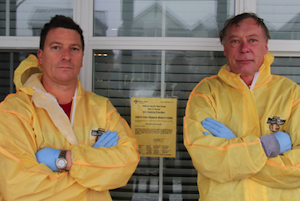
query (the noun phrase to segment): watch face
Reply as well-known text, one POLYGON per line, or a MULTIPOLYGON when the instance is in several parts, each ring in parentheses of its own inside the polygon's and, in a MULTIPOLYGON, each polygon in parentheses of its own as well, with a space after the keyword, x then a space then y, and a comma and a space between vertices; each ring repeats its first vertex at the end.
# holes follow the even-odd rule
POLYGON ((56 162, 57 168, 60 169, 64 169, 66 167, 67 163, 68 162, 64 159, 58 159, 56 162))

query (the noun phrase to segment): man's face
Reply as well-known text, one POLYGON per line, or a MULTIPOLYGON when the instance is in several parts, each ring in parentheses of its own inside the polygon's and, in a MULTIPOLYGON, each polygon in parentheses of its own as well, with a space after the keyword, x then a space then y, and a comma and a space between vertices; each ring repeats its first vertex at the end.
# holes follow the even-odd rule
POLYGON ((38 50, 38 55, 39 63, 42 64, 43 72, 43 83, 46 82, 52 84, 65 85, 74 84, 77 80, 78 75, 82 66, 83 54, 80 36, 78 32, 74 30, 70 29, 62 28, 56 28, 49 30, 45 40, 44 50, 38 50))
POLYGON ((237 74, 241 73, 241 77, 249 77, 254 76, 255 72, 259 69, 263 62, 264 55, 268 52, 268 44, 261 26, 259 26, 253 18, 248 18, 239 22, 238 25, 233 25, 229 27, 226 33, 223 44, 224 48, 224 54, 227 58, 231 71, 237 74))

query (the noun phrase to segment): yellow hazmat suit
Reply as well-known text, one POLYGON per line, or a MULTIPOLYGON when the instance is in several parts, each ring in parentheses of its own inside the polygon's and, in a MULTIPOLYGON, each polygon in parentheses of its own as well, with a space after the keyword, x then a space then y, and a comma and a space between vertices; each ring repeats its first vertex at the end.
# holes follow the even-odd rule
POLYGON ((31 54, 27 59, 23 61, 15 72, 14 80, 17 90, 16 94, 10 94, 0 105, 0 191, 0 200, 69 200, 76 201, 99 200, 106 201, 111 200, 109 190, 125 186, 135 170, 139 160, 137 149, 137 143, 127 123, 119 114, 108 99, 84 90, 78 80, 77 96, 73 99, 73 108, 71 112, 73 126, 62 109, 58 105, 55 98, 46 92, 40 81, 42 75, 39 71, 37 58, 31 54), (44 147, 71 150, 73 158, 71 171, 62 173, 54 172, 43 163, 39 164, 35 156, 36 152, 44 147), (119 138, 117 146, 108 148, 100 147, 96 149, 92 147, 95 142, 95 136, 91 136, 91 131, 99 128, 113 131, 117 131, 119 138))
POLYGON ((198 172, 198 188, 201 201, 267 201, 294 201, 300 199, 300 126, 300 87, 292 81, 284 77, 270 74, 270 66, 275 58, 269 53, 264 56, 264 62, 260 69, 256 84, 252 92, 241 80, 239 76, 226 70, 226 64, 222 67, 217 75, 204 79, 193 89, 188 100, 184 120, 184 143, 192 159, 193 164, 198 172), (286 121, 279 129, 284 132, 290 134, 293 146, 292 150, 271 158, 267 158, 262 147, 259 137, 271 133, 267 118, 278 117, 286 121), (222 123, 230 129, 238 137, 230 140, 203 134, 206 130, 202 127, 201 122, 207 118, 212 118, 222 123))

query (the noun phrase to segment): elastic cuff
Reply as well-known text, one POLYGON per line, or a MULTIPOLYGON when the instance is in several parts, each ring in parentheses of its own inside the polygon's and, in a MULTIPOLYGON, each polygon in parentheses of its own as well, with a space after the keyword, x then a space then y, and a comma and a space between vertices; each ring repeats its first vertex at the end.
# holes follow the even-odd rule
POLYGON ((278 141, 274 135, 275 134, 270 134, 268 135, 262 136, 260 137, 261 143, 267 157, 274 157, 280 154, 280 146, 278 141))

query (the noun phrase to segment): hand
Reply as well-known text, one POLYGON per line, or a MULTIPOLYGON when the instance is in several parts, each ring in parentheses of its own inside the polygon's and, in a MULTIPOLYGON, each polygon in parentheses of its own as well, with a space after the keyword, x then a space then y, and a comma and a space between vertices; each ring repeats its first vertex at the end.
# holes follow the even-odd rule
MULTIPOLYGON (((225 138, 229 140, 233 138, 236 138, 235 134, 228 128, 224 125, 222 123, 210 118, 205 119, 207 120, 202 121, 202 126, 207 130, 213 135, 217 137, 220 137, 225 138)), ((204 132, 204 135, 208 135, 210 133, 204 132)))
POLYGON ((290 135, 286 133, 281 131, 278 131, 274 133, 274 135, 278 141, 279 142, 280 150, 280 154, 281 154, 287 151, 292 149, 292 144, 291 140, 290 135))
POLYGON ((107 148, 113 146, 117 146, 117 142, 119 138, 119 136, 118 136, 116 131, 112 132, 110 130, 108 131, 101 135, 101 136, 93 146, 93 148, 103 147, 107 148))
POLYGON ((57 172, 58 170, 56 166, 56 160, 58 159, 59 153, 61 149, 55 149, 47 147, 45 147, 37 152, 36 155, 37 160, 39 163, 43 163, 51 169, 52 171, 57 172))

